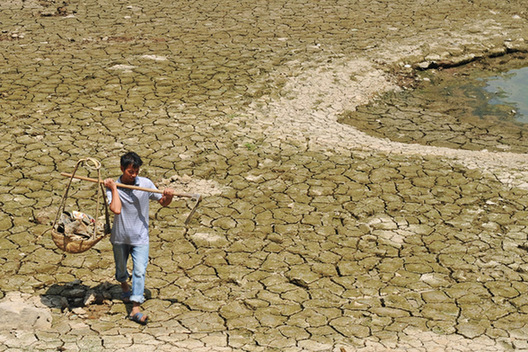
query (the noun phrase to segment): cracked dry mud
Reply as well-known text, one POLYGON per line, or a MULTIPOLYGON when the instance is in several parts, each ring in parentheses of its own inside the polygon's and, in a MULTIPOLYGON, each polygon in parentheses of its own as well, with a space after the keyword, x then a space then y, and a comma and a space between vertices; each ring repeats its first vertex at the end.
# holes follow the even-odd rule
MULTIPOLYGON (((420 140, 403 141, 339 122, 348 111, 379 114, 384 128, 410 134, 416 121, 411 107, 392 116, 369 105, 386 92, 401 90, 401 76, 439 65, 454 66, 483 57, 527 52, 527 13, 522 0, 505 2, 440 0, 432 4, 421 1, 225 1, 141 2, 16 0, 0 2, 0 115, 1 119, 0 240, 0 350, 66 351, 432 351, 436 350, 477 351, 528 350, 527 220, 528 194, 524 135, 508 126, 494 125, 485 134, 469 133, 455 144, 426 143, 441 140, 433 124, 453 123, 457 116, 431 119, 420 140), (59 172, 70 172, 79 158, 94 157, 102 160, 105 176, 118 175, 118 155, 129 149, 137 152, 146 160, 142 172, 158 183, 205 195, 189 227, 182 225, 192 203, 180 198, 168 208, 151 207, 151 252, 144 309, 152 320, 145 328, 125 319, 127 308, 119 299, 119 288, 113 279, 113 262, 110 245, 105 239, 85 254, 65 254, 55 247, 48 233, 34 240, 49 228, 67 182, 59 172), (501 139, 503 132, 519 138, 501 139), (487 148, 464 148, 469 143, 487 148)), ((85 210, 93 205, 93 191, 88 184, 75 181, 71 206, 85 210)))

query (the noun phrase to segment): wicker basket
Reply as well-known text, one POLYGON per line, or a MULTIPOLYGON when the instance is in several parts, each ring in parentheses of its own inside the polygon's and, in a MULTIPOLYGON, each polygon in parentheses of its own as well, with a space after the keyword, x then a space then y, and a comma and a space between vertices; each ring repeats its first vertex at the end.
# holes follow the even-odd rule
POLYGON ((81 253, 86 251, 95 245, 108 234, 111 232, 108 209, 105 193, 100 173, 100 162, 92 158, 88 158, 79 160, 70 179, 69 183, 65 191, 51 230, 53 240, 57 247, 66 252, 71 253, 81 253), (97 216, 87 223, 80 219, 74 219, 71 214, 65 211, 66 201, 71 184, 76 171, 83 162, 90 166, 88 163, 92 163, 97 170, 99 182, 98 187, 96 205, 96 213, 98 214, 102 202, 105 210, 105 222, 104 226, 97 216), (81 227, 83 231, 75 231, 81 227), (69 230, 67 225, 74 225, 69 227, 69 230))
POLYGON ((52 227, 52 238, 57 247, 68 253, 81 253, 91 248, 107 235, 110 231, 108 223, 103 226, 101 222, 96 224, 95 219, 89 225, 80 220, 73 219, 69 213, 63 212, 56 226, 52 227), (75 233, 74 229, 82 228, 82 233, 75 233), (95 228, 95 236, 88 234, 93 233, 93 228, 95 228), (68 218, 72 220, 68 224, 66 220, 68 218), (67 225, 74 225, 72 226, 65 226, 67 225))
POLYGON ((57 231, 54 228, 52 231, 52 238, 57 247, 66 252, 71 253, 81 253, 91 248, 106 236, 102 236, 91 239, 80 239, 75 237, 71 237, 57 231))

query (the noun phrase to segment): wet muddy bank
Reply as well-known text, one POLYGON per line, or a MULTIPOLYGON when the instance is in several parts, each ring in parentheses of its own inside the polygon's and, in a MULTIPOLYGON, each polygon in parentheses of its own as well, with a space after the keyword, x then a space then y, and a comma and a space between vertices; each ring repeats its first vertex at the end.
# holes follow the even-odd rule
POLYGON ((517 121, 513 107, 506 105, 490 105, 491 94, 485 92, 486 79, 510 70, 528 66, 528 55, 524 51, 509 54, 477 59, 463 65, 437 65, 426 70, 399 73, 397 79, 403 89, 396 92, 392 91, 376 99, 367 105, 359 106, 356 111, 349 111, 340 116, 339 121, 353 126, 366 133, 379 138, 385 138, 399 142, 469 150, 508 151, 516 153, 527 153, 528 125, 517 121))

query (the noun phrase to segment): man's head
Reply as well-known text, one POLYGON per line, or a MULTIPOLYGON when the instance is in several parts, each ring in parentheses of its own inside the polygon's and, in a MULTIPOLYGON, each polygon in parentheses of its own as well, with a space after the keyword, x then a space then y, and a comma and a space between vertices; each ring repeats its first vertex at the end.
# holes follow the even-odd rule
POLYGON ((121 177, 121 182, 128 184, 135 184, 135 179, 139 173, 139 169, 143 163, 140 157, 136 153, 132 152, 128 152, 122 156, 120 160, 121 170, 124 173, 121 177))
POLYGON ((139 155, 134 152, 127 152, 126 154, 122 155, 120 161, 121 167, 126 169, 129 165, 131 165, 135 168, 139 168, 141 167, 143 163, 139 155))

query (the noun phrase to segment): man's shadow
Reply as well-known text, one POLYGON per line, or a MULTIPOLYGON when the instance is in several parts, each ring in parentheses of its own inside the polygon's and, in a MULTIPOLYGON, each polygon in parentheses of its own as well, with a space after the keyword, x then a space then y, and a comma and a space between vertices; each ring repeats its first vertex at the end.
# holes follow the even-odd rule
MULTIPOLYGON (((83 284, 79 279, 74 281, 62 284, 52 284, 41 297, 41 302, 45 305, 50 308, 60 309, 61 311, 70 310, 77 308, 83 308, 94 305, 117 304, 121 303, 126 305, 127 313, 130 314, 132 307, 132 303, 126 303, 122 301, 122 290, 120 284, 113 284, 108 282, 104 282, 93 287, 83 284)), ((145 288, 145 299, 151 299, 151 291, 145 288)))

